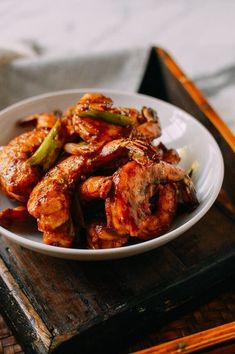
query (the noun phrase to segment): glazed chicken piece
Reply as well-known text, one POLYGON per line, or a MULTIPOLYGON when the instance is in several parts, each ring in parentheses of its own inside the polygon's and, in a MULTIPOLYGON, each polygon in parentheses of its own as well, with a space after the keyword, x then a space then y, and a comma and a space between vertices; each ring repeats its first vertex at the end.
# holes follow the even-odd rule
MULTIPOLYGON (((141 112, 133 108, 119 108, 113 107, 113 102, 110 98, 98 93, 88 93, 83 96, 77 105, 69 110, 67 114, 67 125, 70 135, 78 134, 85 142, 107 142, 116 139, 128 137, 150 141, 160 136, 161 132, 159 121, 155 111, 144 106, 141 112), (126 123, 123 127, 120 121, 116 117, 116 124, 98 119, 91 118, 88 113, 85 117, 84 114, 94 111, 99 112, 104 112, 109 114, 120 115, 126 123)), ((108 120, 112 118, 109 115, 108 120)))
POLYGON ((32 155, 41 144, 56 121, 56 116, 52 113, 46 113, 39 115, 31 116, 22 121, 22 124, 27 124, 35 120, 37 121, 37 125, 35 129, 20 135, 12 140, 8 145, 3 147, 0 154, 0 168, 1 172, 0 177, 0 185, 5 194, 11 198, 22 202, 26 202, 30 193, 39 180, 40 180, 41 174, 38 168, 27 163, 27 159, 32 155))

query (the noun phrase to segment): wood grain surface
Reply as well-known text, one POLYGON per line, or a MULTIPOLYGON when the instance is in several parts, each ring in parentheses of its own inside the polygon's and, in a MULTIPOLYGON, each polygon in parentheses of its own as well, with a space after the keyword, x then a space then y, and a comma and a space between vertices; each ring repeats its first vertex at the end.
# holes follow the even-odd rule
POLYGON ((204 331, 172 341, 171 342, 159 345, 143 350, 133 353, 134 354, 166 354, 168 353, 173 354, 184 353, 186 354, 198 352, 200 350, 214 346, 218 345, 225 342, 229 342, 235 339, 235 321, 227 324, 204 331))

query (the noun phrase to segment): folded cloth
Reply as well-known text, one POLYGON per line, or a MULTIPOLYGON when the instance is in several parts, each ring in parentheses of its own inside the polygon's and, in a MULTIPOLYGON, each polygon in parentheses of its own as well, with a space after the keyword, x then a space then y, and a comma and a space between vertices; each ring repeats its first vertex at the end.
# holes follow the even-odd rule
MULTIPOLYGON (((0 109, 5 107, 22 99, 46 92, 66 89, 81 88, 105 88, 129 91, 136 91, 141 81, 149 54, 150 49, 144 48, 138 48, 134 50, 118 52, 110 52, 87 56, 70 56, 57 58, 45 56, 31 57, 5 61, 0 64, 0 85, 1 89, 0 102, 0 109)), ((9 58, 15 59, 16 55, 9 58)))

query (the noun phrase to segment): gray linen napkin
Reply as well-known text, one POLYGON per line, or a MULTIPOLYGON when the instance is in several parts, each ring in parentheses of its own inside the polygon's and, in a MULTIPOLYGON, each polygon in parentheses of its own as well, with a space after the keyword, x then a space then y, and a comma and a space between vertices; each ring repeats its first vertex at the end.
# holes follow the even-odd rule
POLYGON ((0 63, 0 109, 5 107, 22 99, 46 92, 66 89, 79 88, 109 88, 128 91, 136 91, 142 78, 146 63, 149 53, 149 49, 143 48, 129 51, 116 52, 98 54, 88 57, 82 56, 62 57, 58 58, 43 56, 15 59, 16 56, 11 57, 8 61, 5 60, 0 63))

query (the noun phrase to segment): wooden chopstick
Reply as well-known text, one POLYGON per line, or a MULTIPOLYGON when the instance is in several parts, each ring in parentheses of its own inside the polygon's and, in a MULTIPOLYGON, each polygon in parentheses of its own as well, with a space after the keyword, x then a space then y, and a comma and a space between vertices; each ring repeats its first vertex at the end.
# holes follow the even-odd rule
POLYGON ((221 343, 227 342, 235 339, 235 321, 227 324, 210 329, 187 336, 165 343, 143 350, 131 354, 166 354, 193 353, 200 350, 217 345, 221 343))

